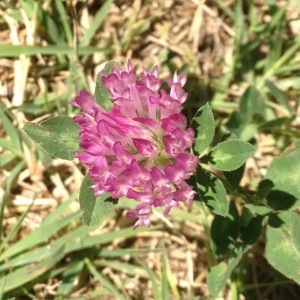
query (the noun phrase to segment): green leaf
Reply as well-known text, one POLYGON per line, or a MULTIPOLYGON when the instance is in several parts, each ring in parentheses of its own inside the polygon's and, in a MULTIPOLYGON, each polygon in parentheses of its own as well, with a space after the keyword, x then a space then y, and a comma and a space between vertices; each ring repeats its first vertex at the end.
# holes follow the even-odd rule
POLYGON ((45 121, 40 124, 26 124, 23 128, 26 134, 47 152, 53 156, 68 160, 72 160, 74 157, 74 152, 79 150, 79 143, 78 126, 74 122, 71 117, 64 116, 60 116, 51 118, 45 121))
POLYGON ((261 235, 263 227, 263 223, 264 217, 262 216, 258 216, 251 218, 251 219, 246 226, 241 226, 240 238, 243 243, 247 245, 252 245, 258 240, 261 235))
MULTIPOLYGON (((109 92, 105 87, 102 81, 101 76, 97 76, 96 86, 94 94, 94 97, 97 103, 102 107, 107 110, 108 110, 112 107, 111 96, 109 92)), ((119 67, 122 65, 118 62, 113 60, 109 62, 108 62, 105 67, 101 72, 105 74, 107 74, 111 73, 111 72, 114 67, 119 67)))
POLYGON ((299 229, 300 217, 297 213, 290 211, 288 212, 284 212, 270 217, 266 233, 267 240, 266 247, 266 257, 269 263, 276 269, 287 277, 300 284, 300 233, 299 229))
POLYGON ((270 192, 274 186, 273 182, 271 180, 267 179, 264 179, 260 181, 258 186, 257 189, 255 197, 260 201, 264 202, 265 199, 270 192))
MULTIPOLYGON (((263 203, 257 204, 259 203, 253 204, 251 204, 249 203, 244 205, 243 214, 246 209, 248 213, 252 215, 250 216, 263 216, 267 215, 272 212, 272 209, 267 206, 263 203)), ((250 221, 251 217, 250 219, 247 221, 250 221)), ((244 219, 244 216, 243 217, 244 219)))
POLYGON ((196 134, 196 139, 194 147, 195 152, 199 154, 200 154, 209 146, 213 139, 215 131, 215 126, 213 114, 211 108, 208 103, 207 105, 202 106, 198 111, 192 122, 192 125, 195 130, 196 134))
POLYGON ((79 203, 80 201, 80 208, 83 213, 83 220, 86 225, 90 227, 94 227, 98 226, 106 219, 110 218, 114 214, 114 210, 115 204, 112 199, 110 195, 105 193, 98 197, 95 197, 93 189, 90 188, 93 183, 93 181, 86 175, 80 188, 79 203))
POLYGON ((247 141, 251 139, 257 131, 257 125, 252 123, 251 124, 246 122, 243 118, 240 112, 234 111, 231 115, 227 123, 226 122, 226 126, 230 132, 234 134, 241 139, 245 141, 247 141))
POLYGON ((241 259, 243 255, 250 247, 250 246, 245 247, 245 246, 240 245, 240 246, 236 248, 234 252, 231 255, 227 262, 222 262, 215 266, 211 268, 211 269, 208 275, 208 288, 210 295, 214 297, 218 297, 218 295, 224 287, 225 286, 227 281, 230 277, 233 270, 237 265, 241 259))
POLYGON ((229 212, 226 217, 220 216, 215 216, 215 217, 211 225, 211 246, 214 253, 218 256, 222 256, 227 254, 231 250, 235 248, 237 239, 239 235, 239 217, 237 209, 235 203, 232 201, 230 204, 229 212))
POLYGON ((264 98, 256 88, 250 85, 243 95, 241 99, 240 106, 239 110, 244 120, 248 123, 250 123, 254 121, 256 115, 258 115, 264 118, 265 118, 266 111, 265 113, 266 108, 264 98))
POLYGON ((223 171, 232 171, 242 166, 246 161, 250 157, 255 153, 255 147, 248 143, 240 140, 227 140, 229 141, 222 142, 215 146, 209 154, 210 158, 209 163, 210 165, 223 171))
POLYGON ((229 203, 226 196, 226 191, 221 181, 216 177, 212 174, 205 170, 199 167, 196 174, 197 180, 197 187, 201 198, 210 209, 214 213, 225 217, 228 213, 229 207, 229 203))
MULTIPOLYGON (((277 191, 284 192, 288 202, 293 202, 291 208, 292 207, 295 208, 299 206, 300 198, 300 186, 299 182, 300 174, 300 139, 295 144, 290 147, 291 150, 286 151, 279 157, 274 159, 270 165, 267 170, 266 179, 272 180, 273 186, 273 191, 277 191), (292 201, 291 195, 294 196, 294 201, 292 201)), ((274 206, 277 198, 279 202, 281 201, 285 201, 283 198, 283 194, 279 197, 270 197, 273 205, 274 206)), ((277 203, 279 204, 275 206, 280 206, 283 204, 277 203)))
POLYGON ((238 190, 239 189, 241 180, 242 180, 245 169, 245 165, 242 165, 242 166, 236 169, 237 170, 229 171, 224 171, 223 173, 226 178, 232 187, 238 190))
POLYGON ((266 198, 267 199, 267 203, 272 209, 277 211, 282 210, 290 210, 299 207, 299 198, 298 200, 291 194, 287 192, 275 189, 270 191, 266 198))

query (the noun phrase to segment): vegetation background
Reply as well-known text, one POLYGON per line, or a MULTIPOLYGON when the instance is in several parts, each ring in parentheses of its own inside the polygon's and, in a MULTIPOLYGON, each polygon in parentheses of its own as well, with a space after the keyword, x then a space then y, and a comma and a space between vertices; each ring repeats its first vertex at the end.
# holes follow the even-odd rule
MULTIPOLYGON (((0 299, 210 299, 206 282, 208 270, 215 262, 210 249, 209 230, 213 216, 207 216, 198 202, 191 211, 184 207, 173 211, 168 221, 157 211, 151 229, 132 230, 132 220, 125 219, 123 210, 119 209, 113 219, 103 221, 99 228, 89 229, 81 221, 78 201, 78 189, 86 171, 76 161, 71 162, 53 158, 28 139, 21 129, 27 121, 36 123, 56 115, 74 116, 74 110, 69 104, 76 91, 82 89, 94 90, 96 76, 108 60, 115 59, 125 64, 129 58, 138 70, 159 65, 161 79, 167 79, 176 69, 189 75, 186 90, 190 94, 184 110, 190 121, 200 105, 209 102, 213 109, 218 132, 231 129, 244 140, 254 139, 258 150, 253 158, 248 160, 239 186, 253 193, 274 157, 279 155, 299 137, 300 119, 297 103, 300 93, 300 1, 185 0, 81 1, 44 0, 1 0, 0 5, 0 233, 0 299), (249 85, 254 85, 260 92, 274 121, 263 128, 257 120, 235 126, 233 117, 238 110, 241 98, 249 85)), ((252 248, 233 273, 219 299, 299 299, 300 287, 273 269, 264 258, 265 235, 261 235, 258 243, 252 248)), ((259 110, 254 103, 246 109, 252 111, 259 110)))

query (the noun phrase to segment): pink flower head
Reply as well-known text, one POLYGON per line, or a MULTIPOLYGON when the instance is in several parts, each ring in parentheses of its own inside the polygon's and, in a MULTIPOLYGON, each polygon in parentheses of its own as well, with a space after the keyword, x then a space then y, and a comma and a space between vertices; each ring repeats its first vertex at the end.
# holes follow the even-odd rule
POLYGON ((81 115, 74 117, 74 121, 80 126, 80 146, 84 151, 75 153, 76 157, 89 168, 88 174, 94 182, 93 188, 96 196, 109 192, 113 198, 128 197, 138 202, 136 208, 127 212, 127 217, 138 219, 133 228, 151 225, 150 217, 153 207, 164 207, 164 214, 167 215, 172 208, 178 206, 180 201, 185 201, 191 206, 195 193, 186 182, 195 171, 199 159, 189 151, 194 141, 194 131, 190 128, 186 128, 186 118, 181 112, 183 103, 187 97, 187 93, 182 89, 186 81, 186 76, 179 76, 176 72, 172 80, 168 80, 169 93, 161 89, 161 82, 157 77, 159 68, 155 67, 152 71, 143 70, 139 78, 129 61, 127 68, 114 67, 110 74, 99 74, 105 87, 110 93, 112 105, 111 109, 107 111, 95 102, 94 97, 85 91, 80 91, 71 104, 82 109, 81 115))

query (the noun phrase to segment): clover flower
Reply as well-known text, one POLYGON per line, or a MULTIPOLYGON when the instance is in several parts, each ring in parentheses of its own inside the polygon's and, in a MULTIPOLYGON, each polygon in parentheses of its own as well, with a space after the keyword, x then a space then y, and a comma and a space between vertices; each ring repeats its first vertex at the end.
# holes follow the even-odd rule
POLYGON ((161 89, 162 82, 157 78, 159 69, 155 67, 152 71, 143 70, 139 78, 129 61, 126 69, 119 67, 114 67, 110 74, 100 74, 103 84, 111 96, 112 107, 107 111, 98 104, 92 95, 85 91, 80 91, 75 99, 70 102, 73 106, 81 108, 82 114, 74 117, 74 121, 80 126, 80 147, 84 150, 74 154, 84 165, 88 166, 88 174, 94 183, 92 187, 96 196, 109 192, 113 198, 127 197, 136 200, 138 204, 135 209, 127 211, 126 216, 130 218, 138 218, 133 228, 151 225, 150 217, 153 207, 164 207, 164 215, 168 214, 171 209, 178 206, 180 201, 185 201, 191 206, 195 192, 186 182, 195 171, 199 159, 189 151, 194 141, 194 131, 190 128, 186 128, 186 118, 181 112, 183 102, 187 99, 187 94, 182 88, 186 81, 186 76, 180 76, 175 72, 172 80, 167 80, 170 92, 161 89))

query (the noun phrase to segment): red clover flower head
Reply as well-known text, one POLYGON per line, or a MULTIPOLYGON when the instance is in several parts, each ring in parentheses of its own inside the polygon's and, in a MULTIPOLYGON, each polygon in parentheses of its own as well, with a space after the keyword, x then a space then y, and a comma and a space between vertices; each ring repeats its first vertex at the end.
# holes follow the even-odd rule
POLYGON ((129 61, 126 69, 119 67, 114 67, 110 74, 99 74, 105 87, 111 95, 112 107, 108 112, 98 104, 92 95, 85 91, 80 91, 75 99, 70 102, 73 106, 81 108, 82 114, 74 117, 74 121, 80 126, 80 146, 84 152, 76 152, 75 156, 84 164, 88 166, 88 174, 94 183, 92 187, 96 196, 109 192, 113 198, 127 197, 136 200, 138 204, 135 209, 127 211, 126 216, 130 218, 138 218, 133 228, 151 225, 150 217, 153 207, 164 207, 164 215, 168 214, 173 207, 177 207, 180 201, 185 201, 191 206, 195 192, 186 182, 195 171, 198 161, 198 157, 191 154, 189 150, 194 142, 194 131, 190 128, 186 128, 186 118, 181 112, 183 103, 187 98, 187 93, 182 89, 187 80, 186 76, 179 76, 176 71, 172 80, 167 80, 170 92, 161 89, 161 82, 157 77, 159 68, 155 67, 152 71, 143 70, 139 78, 129 61))

